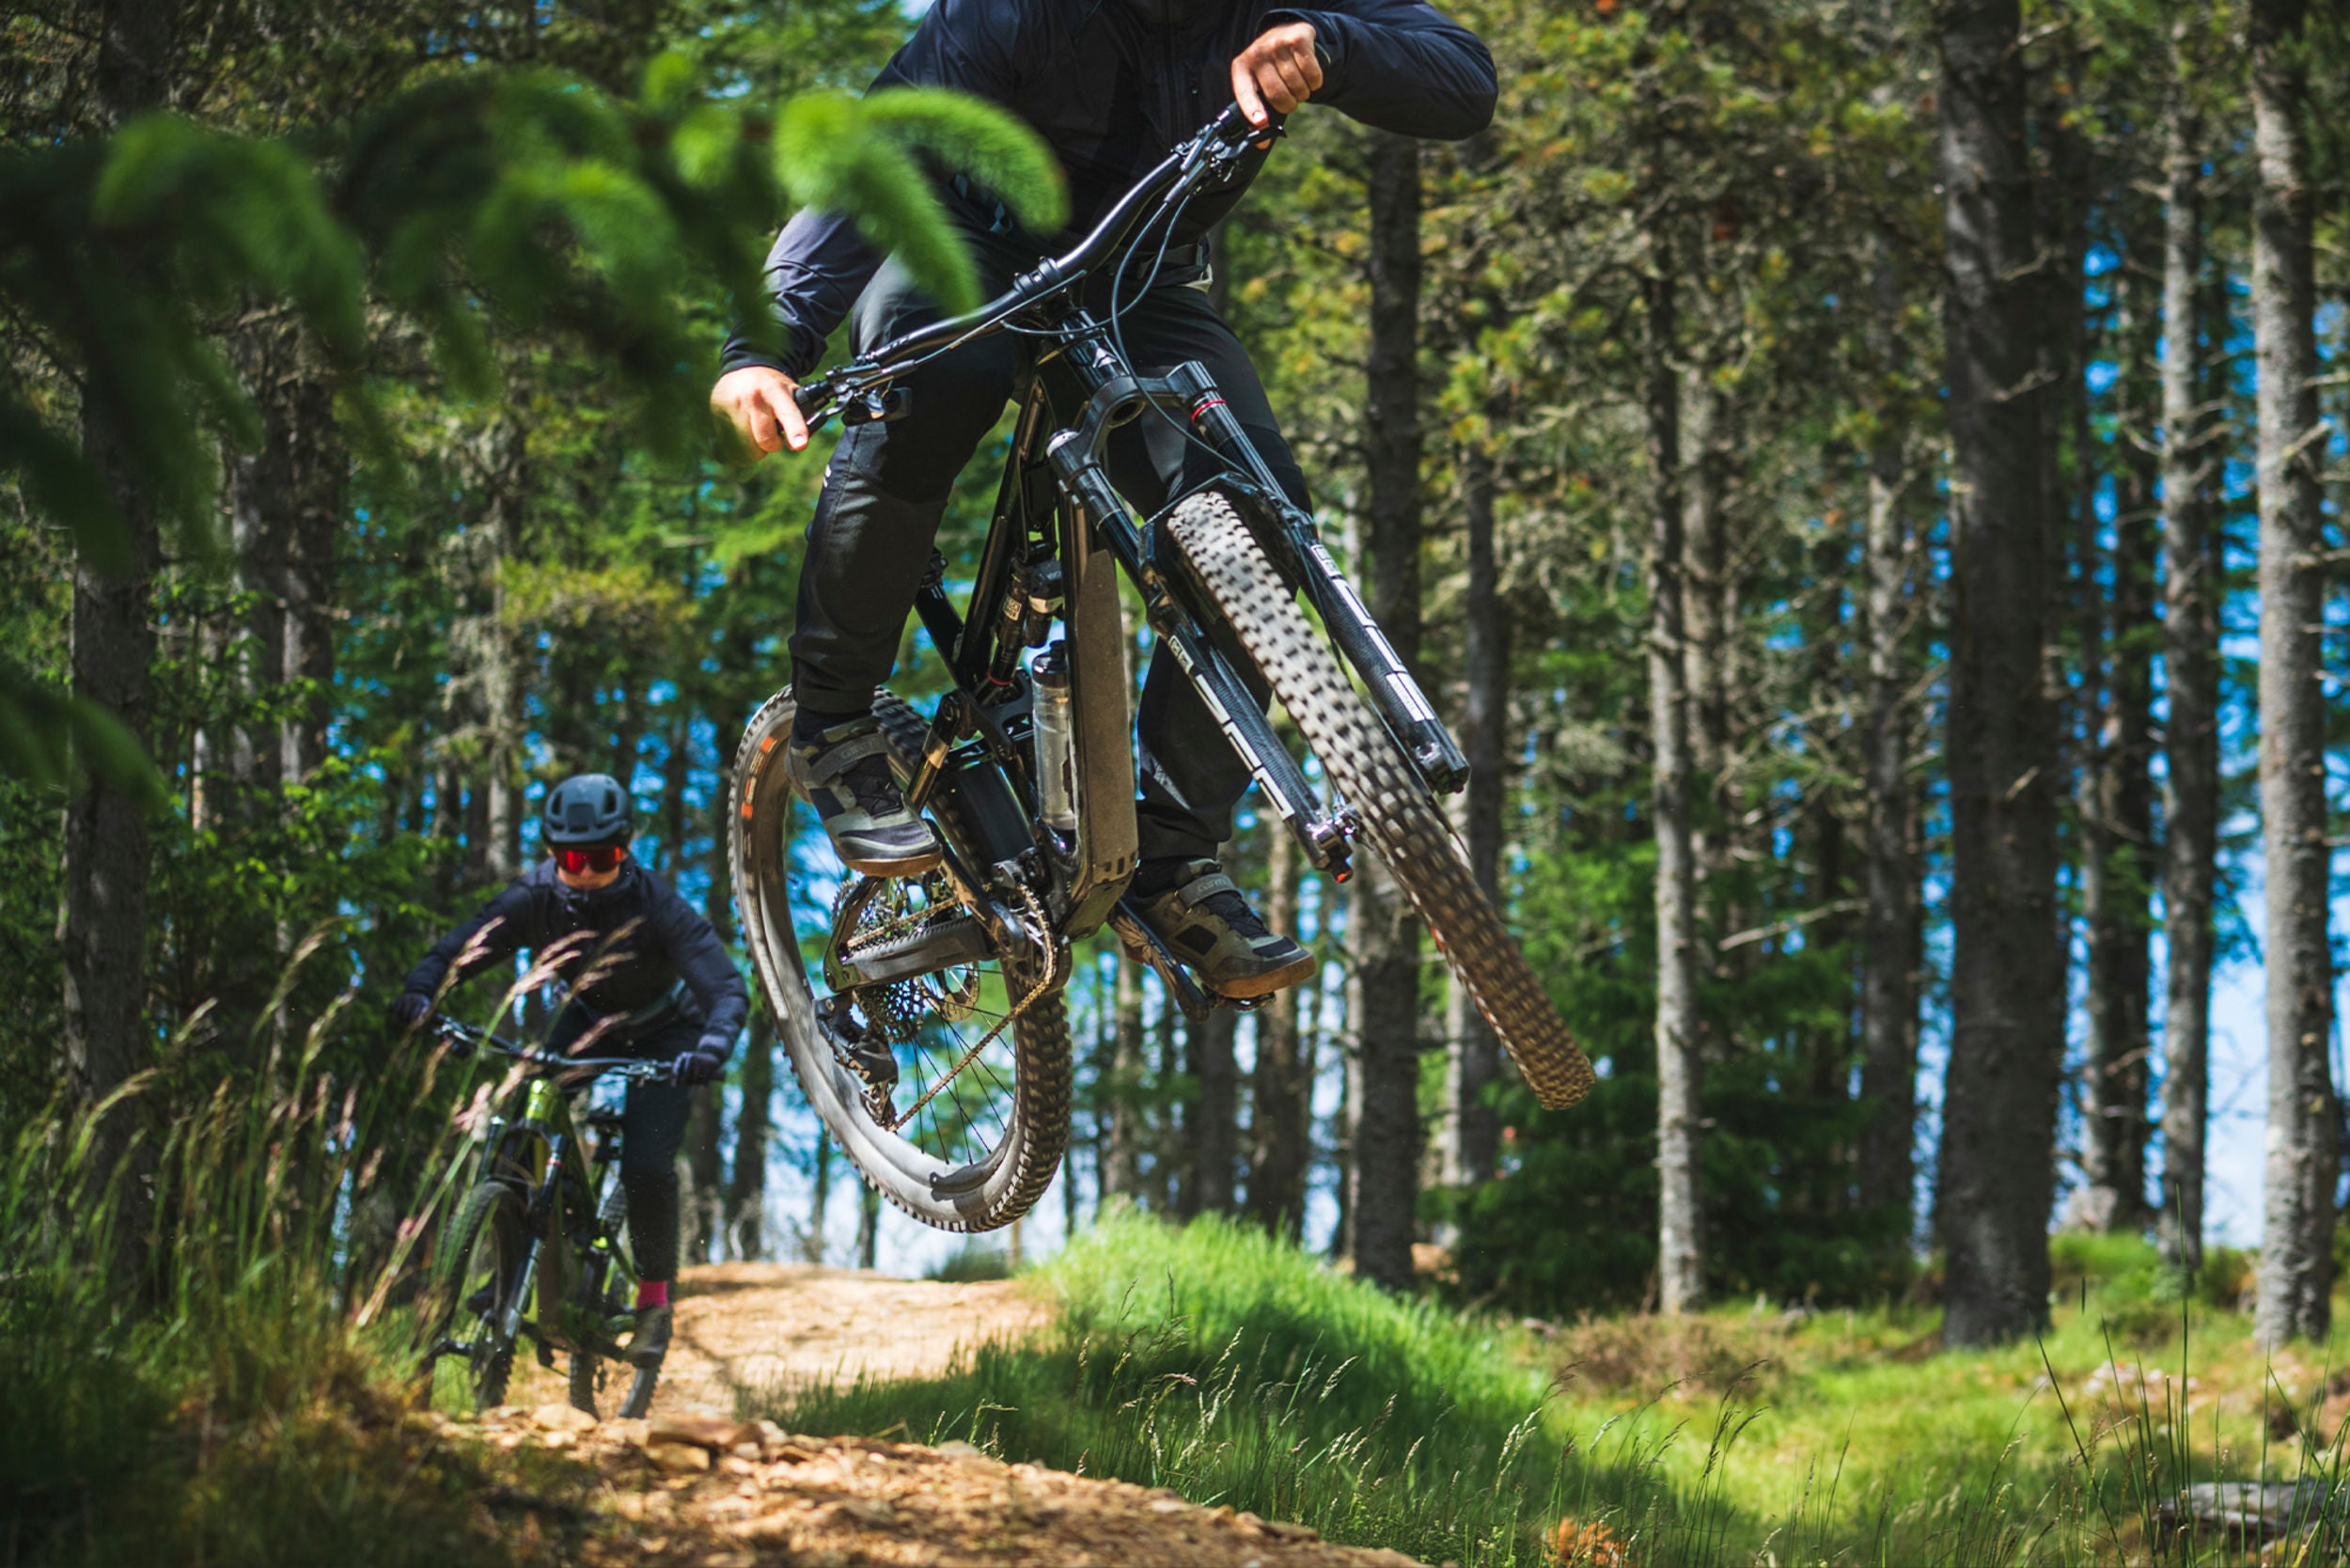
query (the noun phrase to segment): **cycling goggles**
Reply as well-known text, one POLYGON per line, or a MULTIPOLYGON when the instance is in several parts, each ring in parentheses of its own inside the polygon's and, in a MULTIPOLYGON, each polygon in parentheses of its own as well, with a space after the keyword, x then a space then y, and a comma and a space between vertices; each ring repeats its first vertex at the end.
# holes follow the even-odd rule
POLYGON ((625 852, 625 846, 615 843, 588 846, 558 846, 552 851, 558 866, 564 871, 575 874, 588 871, 604 872, 617 870, 625 852))

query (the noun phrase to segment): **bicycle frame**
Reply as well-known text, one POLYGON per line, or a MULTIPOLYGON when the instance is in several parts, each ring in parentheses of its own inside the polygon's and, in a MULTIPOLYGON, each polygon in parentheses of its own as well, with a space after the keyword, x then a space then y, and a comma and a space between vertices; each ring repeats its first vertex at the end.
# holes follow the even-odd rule
POLYGON ((1188 361, 1165 377, 1139 377, 1117 353, 1109 328, 1074 299, 1072 290, 1158 216, 1231 169, 1261 130, 1233 110, 1175 150, 1131 191, 1076 248, 1018 277, 1009 291, 973 313, 913 331, 800 389, 812 421, 836 409, 852 424, 903 416, 909 397, 891 384, 927 356, 1013 324, 1038 347, 964 616, 953 605, 936 553, 913 605, 952 683, 933 718, 908 799, 919 810, 938 789, 950 792, 986 865, 967 865, 949 848, 948 875, 1003 949, 1017 918, 988 893, 992 870, 1017 872, 1042 888, 1062 966, 1069 945, 1113 920, 1126 943, 1147 953, 1191 1012, 1205 1008, 1198 990, 1120 902, 1136 863, 1136 782, 1118 574, 1134 584, 1148 619, 1310 864, 1342 881, 1350 873, 1352 814, 1324 805, 1209 631, 1216 621, 1163 544, 1165 520, 1184 498, 1214 488, 1230 498, 1294 590, 1302 592, 1369 691, 1372 706, 1429 789, 1454 793, 1466 784, 1467 762, 1322 541, 1313 517, 1289 500, 1199 363, 1188 361), (1167 417, 1224 462, 1224 470, 1138 521, 1117 494, 1102 457, 1111 430, 1136 417, 1167 417), (1021 655, 1049 640, 1055 622, 1067 626, 1076 830, 1066 839, 1042 823, 1031 761, 1034 692, 1021 655))
MULTIPOLYGON (((501 1331, 511 1342, 530 1338, 543 1361, 556 1350, 612 1355, 617 1350, 601 1316, 583 1297, 582 1282, 590 1281, 599 1295, 610 1294, 615 1278, 632 1294, 638 1280, 632 1257, 602 1225, 601 1213, 617 1168, 617 1125, 610 1126, 583 1163, 584 1143, 571 1111, 568 1092, 550 1075, 538 1075, 524 1084, 518 1115, 492 1117, 483 1129, 479 1148, 459 1158, 478 1157, 478 1176, 511 1182, 524 1191, 530 1243, 501 1331)), ((494 1040, 489 1044, 531 1063, 563 1072, 643 1068, 632 1058, 579 1060, 518 1050, 494 1040)))

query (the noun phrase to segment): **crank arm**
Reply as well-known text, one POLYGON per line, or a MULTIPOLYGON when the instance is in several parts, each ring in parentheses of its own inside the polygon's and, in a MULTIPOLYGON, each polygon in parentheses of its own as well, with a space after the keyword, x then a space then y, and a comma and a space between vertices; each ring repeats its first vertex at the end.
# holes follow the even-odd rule
POLYGON ((1140 920, 1129 898, 1121 897, 1108 921, 1125 949, 1150 965, 1157 973, 1169 996, 1173 998, 1186 1019, 1194 1023, 1203 1022, 1215 1003, 1189 976, 1155 934, 1140 920))

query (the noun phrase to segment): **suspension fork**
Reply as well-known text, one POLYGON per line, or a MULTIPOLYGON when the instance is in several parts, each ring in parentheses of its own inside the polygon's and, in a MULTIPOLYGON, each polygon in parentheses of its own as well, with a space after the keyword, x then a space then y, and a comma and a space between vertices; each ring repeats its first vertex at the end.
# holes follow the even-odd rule
POLYGON ((1468 763, 1402 661, 1322 542, 1312 517, 1290 500, 1198 361, 1178 366, 1166 382, 1183 396, 1185 413, 1198 434, 1253 479, 1258 495, 1238 497, 1245 516, 1255 510, 1258 535, 1318 613, 1340 651, 1362 676, 1377 713, 1431 791, 1457 794, 1468 783, 1468 763))
POLYGON ((1251 693, 1152 561, 1142 534, 1136 529, 1096 457, 1077 431, 1063 431, 1047 448, 1063 496, 1081 530, 1090 530, 1117 560, 1142 595, 1147 620, 1182 668, 1232 747, 1315 868, 1342 883, 1352 874, 1347 824, 1338 814, 1325 815, 1311 785, 1280 741, 1251 693))

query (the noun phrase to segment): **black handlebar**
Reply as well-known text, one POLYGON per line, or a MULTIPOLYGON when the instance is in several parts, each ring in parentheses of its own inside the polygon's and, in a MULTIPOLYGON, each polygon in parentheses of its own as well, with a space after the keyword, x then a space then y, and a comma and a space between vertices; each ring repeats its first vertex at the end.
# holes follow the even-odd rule
POLYGON ((534 1049, 446 1016, 435 1014, 432 1021, 436 1032, 464 1040, 470 1044, 551 1071, 622 1072, 634 1076, 667 1076, 670 1064, 641 1058, 572 1058, 534 1049))
POLYGON ((912 330, 826 375, 795 388, 794 397, 811 427, 851 399, 884 386, 909 368, 907 362, 979 335, 1063 290, 1089 273, 1132 231, 1154 201, 1164 207, 1235 164, 1252 144, 1281 134, 1286 117, 1271 110, 1265 126, 1254 125, 1235 103, 1140 178, 1073 249, 1018 276, 1007 291, 968 313, 912 330))

